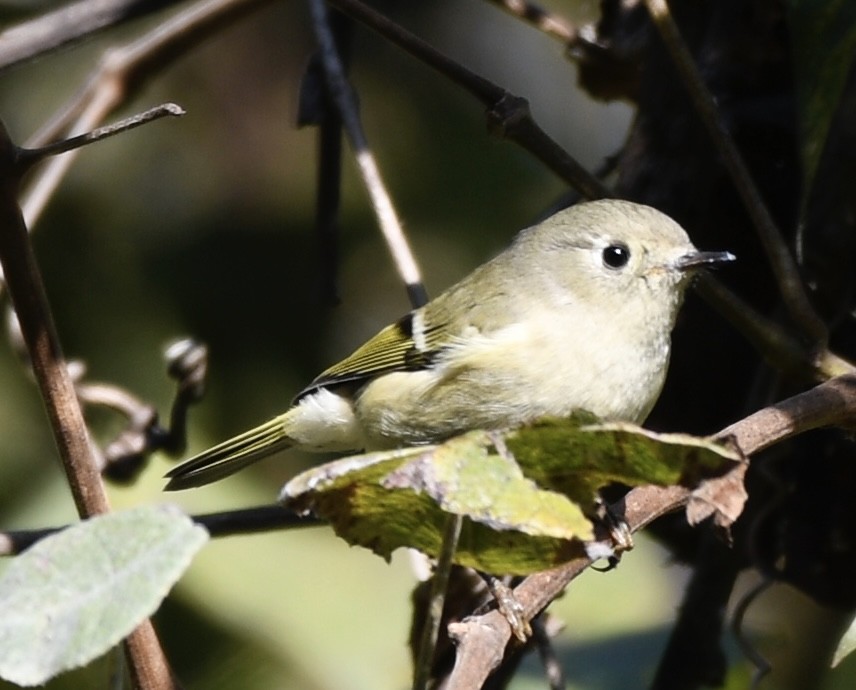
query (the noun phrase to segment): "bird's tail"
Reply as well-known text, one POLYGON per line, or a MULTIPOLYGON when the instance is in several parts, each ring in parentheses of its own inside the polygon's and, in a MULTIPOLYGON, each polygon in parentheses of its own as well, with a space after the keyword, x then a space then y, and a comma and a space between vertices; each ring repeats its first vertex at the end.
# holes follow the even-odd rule
POLYGON ((282 416, 275 418, 260 426, 234 437, 203 452, 170 470, 165 476, 170 480, 165 487, 166 491, 182 490, 208 484, 226 477, 277 451, 290 447, 294 443, 285 432, 282 416))

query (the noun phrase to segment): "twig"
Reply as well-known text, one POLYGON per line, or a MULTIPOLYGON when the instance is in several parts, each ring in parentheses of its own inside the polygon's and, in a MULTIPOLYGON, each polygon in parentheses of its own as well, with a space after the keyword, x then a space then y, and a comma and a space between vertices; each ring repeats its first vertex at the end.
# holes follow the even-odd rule
MULTIPOLYGON (((144 35, 124 45, 107 50, 87 82, 86 86, 63 106, 55 117, 27 142, 27 146, 38 147, 69 134, 77 134, 97 127, 122 105, 132 99, 151 78, 219 29, 269 0, 204 0, 168 19, 144 35)), ((69 153, 52 159, 29 184, 21 203, 28 227, 32 228, 56 188, 76 157, 76 153, 69 153)))
POLYGON ((85 39, 101 31, 113 28, 180 3, 183 0, 80 0, 11 27, 0 33, 0 72, 16 65, 58 50, 68 45, 85 39))
POLYGON ((536 646, 550 690, 564 690, 566 686, 565 675, 551 639, 551 635, 547 628, 547 614, 541 614, 532 621, 533 640, 536 646))
POLYGON ((566 43, 571 43, 577 36, 577 31, 574 26, 561 17, 528 0, 488 0, 509 13, 522 19, 532 24, 540 30, 566 43))
POLYGON ((410 248, 399 219, 370 148, 359 117, 357 103, 338 54, 335 39, 329 25, 328 11, 324 0, 309 0, 315 34, 319 45, 320 54, 329 93, 338 110, 347 136, 354 150, 356 160, 383 235, 396 267, 406 287, 412 305, 417 308, 427 302, 427 296, 416 260, 410 248))
POLYGON ((19 179, 18 152, 4 128, 0 128, 0 199, 3 229, 0 233, 0 261, 37 382, 44 400, 78 512, 83 517, 107 513, 109 507, 92 453, 92 446, 58 340, 39 271, 17 201, 17 191, 19 179))
MULTIPOLYGON (((79 361, 68 362, 67 367, 81 405, 105 407, 125 418, 125 424, 118 434, 98 452, 98 468, 104 477, 119 482, 129 482, 137 476, 153 452, 160 450, 171 455, 182 454, 186 447, 187 416, 190 406, 201 400, 204 393, 207 370, 207 347, 189 338, 174 341, 164 352, 168 376, 176 381, 176 391, 170 411, 169 424, 166 428, 160 423, 158 411, 155 406, 142 400, 131 392, 114 384, 84 381, 85 365, 79 361)), ((31 371, 29 356, 14 312, 10 306, 8 312, 8 335, 13 348, 25 367, 31 371)))
POLYGON ((856 425, 856 376, 850 374, 832 379, 809 390, 762 409, 727 427, 717 434, 717 438, 733 440, 747 456, 758 452, 795 435, 811 430, 828 426, 838 426, 851 429, 856 425))
MULTIPOLYGON (((327 524, 316 518, 307 516, 299 516, 277 504, 244 509, 190 516, 196 524, 205 527, 211 537, 223 537, 241 534, 247 534, 305 527, 321 526, 327 524)), ((68 527, 66 526, 29 530, 19 530, 0 532, 0 557, 14 556, 24 551, 37 542, 68 527)))
POLYGON ((550 169, 588 199, 612 197, 610 190, 575 160, 541 129, 532 117, 526 100, 509 92, 450 59, 416 36, 357 0, 329 0, 330 4, 367 26, 463 88, 483 103, 487 110, 489 130, 496 135, 510 139, 532 153, 550 169))
MULTIPOLYGON (((28 172, 31 168, 45 159, 60 154, 70 162, 68 156, 87 145, 129 130, 167 116, 181 116, 185 112, 174 103, 166 103, 109 125, 75 136, 38 147, 15 147, 13 163, 16 175, 19 179, 28 172)), ((38 196, 40 204, 36 210, 41 211, 46 200, 44 190, 40 190, 38 196)), ((22 214, 25 226, 31 218, 22 208, 22 214)), ((50 174, 51 181, 58 184, 58 178, 50 174)), ((0 281, 3 280, 4 273, 0 270, 0 281)), ((0 282, 0 293, 4 285, 0 282)))
POLYGON ((37 148, 19 148, 17 162, 23 171, 28 169, 45 158, 70 151, 125 132, 161 118, 169 116, 176 117, 184 115, 185 111, 179 106, 173 103, 166 103, 108 125, 37 148))
MULTIPOLYGON (((62 352, 26 227, 17 200, 19 182, 18 149, 12 142, 4 128, 0 128, 0 257, 11 299, 17 314, 23 336, 28 348, 34 372, 48 415, 78 513, 84 518, 109 512, 109 505, 98 470, 93 448, 62 352)), ((126 652, 132 678, 137 688, 155 690, 175 687, 167 663, 150 622, 145 620, 126 640, 126 652)))
POLYGON ((765 577, 761 580, 740 598, 734 611, 731 628, 743 654, 750 660, 755 667, 751 685, 752 690, 759 687, 763 679, 773 668, 756 647, 746 638, 744 624, 746 614, 751 604, 755 602, 760 596, 770 588, 773 583, 771 579, 765 577))
POLYGON ((443 537, 442 549, 433 572, 426 612, 420 637, 414 672, 413 690, 425 690, 428 686, 434 656, 444 609, 450 573, 453 565, 453 558, 457 548, 463 522, 463 518, 458 515, 448 515, 443 537))
MULTIPOLYGON (((298 113, 298 127, 312 125, 318 127, 318 162, 315 213, 315 227, 319 250, 322 298, 325 303, 335 307, 339 302, 337 277, 339 256, 342 161, 342 119, 327 87, 320 55, 317 51, 310 59, 301 80, 298 113)), ((349 64, 354 24, 352 19, 336 11, 329 16, 330 31, 345 74, 349 64)))
POLYGON ((787 308, 795 322, 818 349, 826 347, 828 339, 827 327, 814 310, 805 291, 797 266, 758 189, 750 172, 732 139, 711 95, 706 88, 690 53, 671 15, 665 0, 645 0, 646 5, 696 109, 727 169, 756 229, 769 260, 787 308))
POLYGON ((761 314, 710 274, 699 274, 694 286, 702 297, 728 320, 756 349, 769 364, 781 371, 794 373, 810 380, 821 381, 854 372, 854 365, 824 347, 818 351, 799 340, 777 323, 761 314))
POLYGON ((0 34, 0 70, 55 50, 65 45, 95 33, 160 10, 171 5, 176 4, 177 0, 80 0, 66 6, 7 29, 0 34))

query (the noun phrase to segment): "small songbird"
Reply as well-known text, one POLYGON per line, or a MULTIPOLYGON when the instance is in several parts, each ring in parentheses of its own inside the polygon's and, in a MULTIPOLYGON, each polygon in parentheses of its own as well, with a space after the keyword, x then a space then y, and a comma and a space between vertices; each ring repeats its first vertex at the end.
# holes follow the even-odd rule
POLYGON ((384 329, 348 357, 324 371, 301 392, 287 411, 262 425, 211 448, 169 471, 167 490, 187 489, 219 480, 276 451, 292 447, 313 451, 345 451, 372 450, 435 442, 469 430, 514 427, 546 416, 563 417, 580 408, 607 420, 643 421, 660 395, 669 360, 671 332, 693 270, 735 260, 729 252, 698 252, 678 223, 653 208, 615 199, 576 204, 521 232, 510 247, 434 299, 384 329))

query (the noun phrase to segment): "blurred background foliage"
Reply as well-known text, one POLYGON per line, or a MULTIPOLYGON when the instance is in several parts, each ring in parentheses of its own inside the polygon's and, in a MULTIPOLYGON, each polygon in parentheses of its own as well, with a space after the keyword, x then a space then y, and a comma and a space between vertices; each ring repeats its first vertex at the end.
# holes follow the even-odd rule
MULTIPOLYGON (((161 355, 166 344, 179 336, 193 335, 211 348, 206 400, 192 411, 189 455, 280 412, 306 381, 409 308, 351 163, 346 157, 338 307, 322 300, 320 259, 313 231, 316 131, 294 127, 299 83, 314 42, 305 3, 270 3, 187 55, 124 109, 127 114, 170 100, 188 111, 183 119, 162 121, 86 149, 35 230, 35 244, 67 357, 85 361, 91 379, 114 382, 153 402, 165 415, 173 393, 161 355)), ((324 528, 216 540, 201 554, 154 619, 168 655, 187 688, 383 690, 410 686, 406 644, 413 576, 405 556, 387 564, 365 551, 349 548, 324 528)), ((481 108, 444 79, 363 29, 356 29, 352 70, 367 133, 422 267, 430 295, 437 293, 508 242, 517 230, 535 221, 566 192, 563 184, 520 149, 487 136, 481 108)), ((529 100, 537 121, 583 164, 594 170, 621 145, 633 114, 627 105, 596 103, 578 89, 574 66, 551 39, 485 3, 447 0, 430 3, 377 2, 377 6, 465 65, 529 100)), ((582 576, 554 608, 568 624, 558 643, 573 688, 641 688, 654 672, 686 575, 659 546, 645 538, 614 573, 582 576)), ((51 526, 75 520, 75 514, 37 393, 5 338, 0 341, 0 524, 7 529, 51 526)), ((82 84, 102 52, 163 20, 160 14, 7 72, 0 80, 0 113, 16 141, 23 142, 82 84)), ((132 487, 109 487, 115 508, 168 500, 198 513, 273 502, 283 481, 316 459, 290 453, 202 490, 164 497, 161 477, 172 461, 158 457, 132 487)), ((759 616, 758 626, 777 644, 802 637, 818 612, 791 592, 766 595, 791 602, 786 621, 759 616)), ((112 657, 49 683, 50 688, 102 687, 112 657)), ((595 0, 556 0, 544 4, 574 19, 593 19, 598 9, 595 0)), ((746 687, 750 671, 735 648, 729 687, 746 687)), ((851 659, 824 688, 851 688, 856 679, 851 659)), ((515 689, 546 687, 534 662, 515 683, 515 689)), ((109 437, 113 419, 93 418, 96 432, 109 437)), ((19 18, 10 5, 4 20, 19 18)))

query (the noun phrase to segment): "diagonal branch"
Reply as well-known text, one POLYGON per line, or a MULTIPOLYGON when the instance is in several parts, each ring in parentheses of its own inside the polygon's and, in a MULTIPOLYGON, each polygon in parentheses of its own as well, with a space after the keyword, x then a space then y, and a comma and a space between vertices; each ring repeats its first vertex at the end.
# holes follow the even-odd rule
POLYGON ((560 16, 545 9, 530 0, 488 0, 505 11, 530 23, 543 32, 558 39, 567 44, 577 39, 577 28, 560 16))
POLYGON ((7 29, 0 34, 0 70, 10 67, 57 49, 95 33, 160 10, 171 5, 176 4, 177 0, 78 0, 78 1, 7 29))
POLYGON ((574 159, 540 128, 531 115, 526 99, 512 94, 490 81, 478 75, 441 53, 424 41, 357 0, 329 0, 330 4, 372 29, 390 41, 448 78, 482 102, 487 109, 488 127, 493 134, 513 141, 532 153, 550 169, 587 199, 605 198, 612 196, 608 188, 574 159))
MULTIPOLYGON (((732 439, 747 457, 797 434, 825 426, 840 426, 852 428, 856 423, 856 375, 851 374, 828 381, 812 389, 765 408, 723 429, 716 436, 722 439, 732 439)), ((447 690, 462 690, 480 686, 501 661, 512 633, 506 618, 498 611, 494 611, 450 626, 449 631, 458 644, 456 662, 447 686, 447 690)), ((528 576, 514 591, 514 596, 523 608, 525 619, 531 621, 562 592, 569 583, 588 568, 592 562, 590 558, 580 557, 562 566, 528 576)), ((625 496, 623 510, 617 511, 634 533, 661 516, 685 508, 692 490, 681 487, 649 487, 635 488, 625 496)))
MULTIPOLYGON (((168 19, 142 36, 126 44, 114 47, 106 51, 88 79, 87 84, 61 108, 58 114, 27 142, 27 146, 39 146, 68 135, 90 130, 100 125, 114 112, 137 95, 151 78, 171 65, 179 58, 215 32, 270 0, 203 0, 168 19)), ((32 228, 52 195, 76 158, 77 153, 72 152, 51 159, 27 187, 21 203, 28 227, 32 228)), ((0 47, 4 38, 0 34, 0 47)))
POLYGON ((806 292, 796 264, 757 187, 742 156, 734 143, 710 93, 706 88, 692 57, 671 15, 665 0, 645 0, 654 23, 671 55, 676 68, 698 113, 725 165, 757 231, 778 283, 784 301, 794 321, 818 349, 825 348, 828 338, 826 326, 813 309, 806 292))
POLYGON ((427 302, 427 296, 416 260, 409 246, 399 218, 381 175, 374 156, 370 149, 359 115, 355 96, 346 76, 329 23, 325 0, 310 0, 313 23, 329 93, 339 112, 345 132, 354 150, 357 165, 367 190, 385 240, 414 307, 419 307, 427 302))

